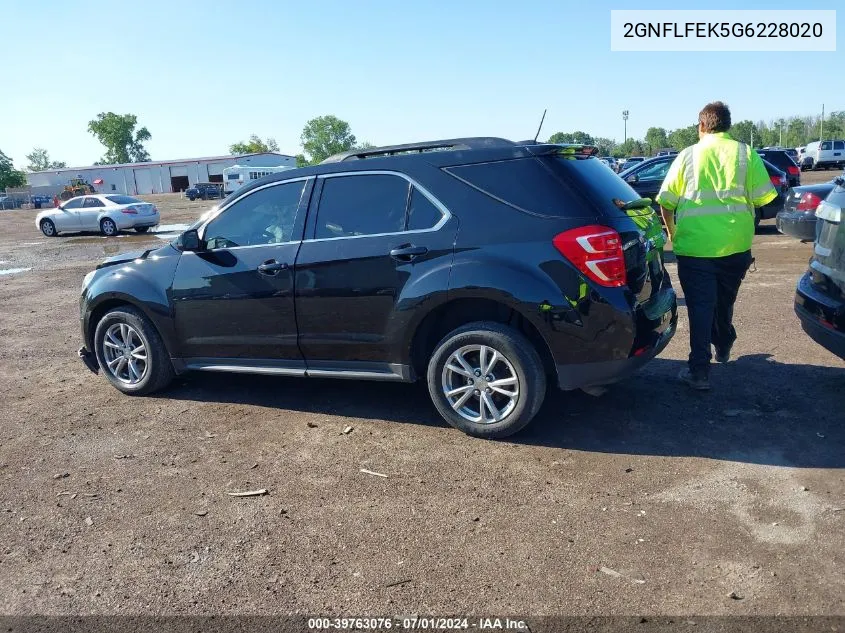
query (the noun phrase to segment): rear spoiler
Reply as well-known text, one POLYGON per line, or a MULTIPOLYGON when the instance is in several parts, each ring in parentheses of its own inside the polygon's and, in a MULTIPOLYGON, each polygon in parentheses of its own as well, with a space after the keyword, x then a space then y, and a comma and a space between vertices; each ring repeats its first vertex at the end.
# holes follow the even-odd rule
POLYGON ((598 155, 599 151, 596 146, 585 144, 538 144, 534 145, 528 145, 524 148, 535 156, 552 156, 554 155, 577 158, 587 158, 598 155))

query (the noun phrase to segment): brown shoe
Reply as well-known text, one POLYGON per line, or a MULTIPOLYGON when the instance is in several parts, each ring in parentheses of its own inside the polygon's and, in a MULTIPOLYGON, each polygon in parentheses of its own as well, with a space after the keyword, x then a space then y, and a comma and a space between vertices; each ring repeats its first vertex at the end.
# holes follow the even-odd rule
POLYGON ((684 368, 678 375, 679 380, 680 380, 693 389, 701 391, 708 391, 711 387, 708 376, 698 373, 694 373, 688 368, 684 368))

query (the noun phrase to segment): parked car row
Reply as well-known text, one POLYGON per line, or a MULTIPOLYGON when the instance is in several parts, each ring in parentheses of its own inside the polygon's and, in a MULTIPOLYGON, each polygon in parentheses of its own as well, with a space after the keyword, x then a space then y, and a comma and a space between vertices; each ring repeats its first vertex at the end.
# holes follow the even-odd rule
MULTIPOLYGON (((668 171, 677 156, 671 155, 665 155, 638 162, 631 167, 621 172, 619 176, 644 198, 648 198, 653 201, 658 193, 668 171)), ((763 162, 773 184, 777 190, 778 196, 774 201, 756 210, 755 227, 761 220, 774 218, 783 208, 789 188, 787 173, 777 167, 764 158, 763 162)), ((656 203, 652 203, 655 210, 660 213, 656 203)))

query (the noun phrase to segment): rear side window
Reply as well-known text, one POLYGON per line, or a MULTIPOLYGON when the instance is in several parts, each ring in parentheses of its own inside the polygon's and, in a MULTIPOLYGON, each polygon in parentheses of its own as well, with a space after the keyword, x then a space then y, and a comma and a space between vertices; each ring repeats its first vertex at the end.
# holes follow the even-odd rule
POLYGON ((413 186, 410 198, 408 210, 407 230, 422 230, 434 227, 441 219, 443 215, 439 209, 423 194, 413 186))
POLYGON ((845 149, 845 142, 841 141, 835 141, 834 144, 834 149, 837 150, 841 150, 845 149))
POLYGON ((136 198, 130 196, 118 195, 110 195, 105 197, 113 203, 120 205, 138 203, 143 202, 136 198))
POLYGON ((400 232, 404 230, 410 183, 402 177, 386 174, 367 174, 332 177, 324 179, 317 215, 315 239, 357 236, 400 232))
POLYGON ((553 157, 549 158, 525 158, 445 168, 445 171, 485 194, 518 210, 537 215, 564 217, 587 217, 596 215, 589 202, 578 190, 576 185, 566 172, 579 172, 606 181, 620 180, 596 159, 571 160, 553 157), (552 167, 557 162, 570 164, 567 169, 552 167))

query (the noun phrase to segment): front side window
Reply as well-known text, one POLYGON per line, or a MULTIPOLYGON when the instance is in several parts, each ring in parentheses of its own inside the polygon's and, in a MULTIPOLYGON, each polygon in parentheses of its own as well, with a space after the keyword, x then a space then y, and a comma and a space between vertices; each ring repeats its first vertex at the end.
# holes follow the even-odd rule
POLYGON ((367 174, 332 177, 324 179, 317 217, 315 238, 347 237, 400 232, 404 230, 410 183, 402 177, 388 174, 367 174))
POLYGON ((831 150, 832 148, 832 143, 830 142, 824 142, 822 143, 821 144, 821 150, 831 150))
POLYGON ((296 215, 305 186, 306 181, 297 181, 273 186, 260 189, 240 199, 227 209, 218 217, 208 224, 205 230, 204 237, 208 249, 215 249, 284 243, 291 241, 296 215))
POLYGON ((62 207, 65 209, 77 209, 82 207, 83 198, 79 197, 78 198, 74 198, 63 204, 62 207))
POLYGON ((232 181, 238 180, 239 176, 238 174, 230 174, 228 175, 227 176, 227 180, 232 181))

